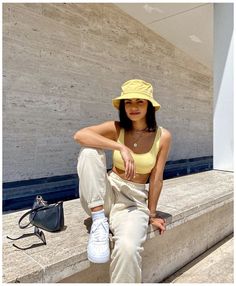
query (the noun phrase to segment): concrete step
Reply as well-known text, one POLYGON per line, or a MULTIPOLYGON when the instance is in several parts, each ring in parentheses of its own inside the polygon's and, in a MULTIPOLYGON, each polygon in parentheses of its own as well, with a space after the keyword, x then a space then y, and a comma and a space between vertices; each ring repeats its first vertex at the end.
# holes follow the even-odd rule
POLYGON ((234 239, 232 234, 221 241, 211 248, 178 271, 162 282, 163 283, 234 283, 234 239))
MULTIPOLYGON (((78 174, 72 174, 68 175, 56 176, 21 181, 9 182, 3 182, 3 212, 24 209, 31 207, 35 196, 39 194, 43 196, 46 201, 53 203, 59 200, 71 200, 79 197, 78 186, 78 174)), ((164 179, 168 179, 179 176, 211 170, 213 165, 213 156, 207 156, 205 157, 201 157, 177 160, 175 161, 168 161, 166 164, 164 174, 164 179)), ((111 155, 108 150, 106 153, 111 155)))
MULTIPOLYGON (((167 230, 164 235, 160 236, 158 231, 149 226, 147 240, 144 244, 143 261, 143 282, 149 283, 162 281, 220 241, 233 232, 233 173, 213 170, 201 173, 165 180, 158 206, 159 213, 167 219, 167 230)), ((14 237, 30 232, 30 230, 20 230, 17 224, 20 217, 25 211, 16 212, 3 215, 3 282, 8 283, 12 282, 31 283, 51 283, 55 282, 74 283, 83 283, 109 282, 109 263, 101 265, 90 263, 87 258, 86 250, 88 239, 88 217, 82 209, 79 199, 64 202, 65 223, 66 229, 58 233, 45 233, 48 245, 23 251, 18 250, 12 247, 12 242, 6 239, 6 235, 14 237)), ((35 243, 30 237, 18 242, 22 248, 35 243)))

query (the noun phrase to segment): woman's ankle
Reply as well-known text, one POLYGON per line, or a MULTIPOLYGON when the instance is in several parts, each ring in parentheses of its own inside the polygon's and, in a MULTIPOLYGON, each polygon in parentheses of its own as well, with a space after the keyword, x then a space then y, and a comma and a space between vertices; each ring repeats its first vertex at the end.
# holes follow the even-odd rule
POLYGON ((91 213, 93 222, 94 221, 97 219, 104 219, 105 217, 105 213, 103 207, 101 210, 93 211, 91 213))
POLYGON ((103 210, 103 205, 99 206, 96 207, 90 209, 92 210, 90 211, 94 212, 103 210))

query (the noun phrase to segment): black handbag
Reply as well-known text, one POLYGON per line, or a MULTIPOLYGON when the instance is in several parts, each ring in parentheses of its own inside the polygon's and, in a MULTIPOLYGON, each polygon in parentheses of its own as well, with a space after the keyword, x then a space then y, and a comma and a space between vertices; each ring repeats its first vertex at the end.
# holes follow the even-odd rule
POLYGON ((64 227, 64 217, 63 202, 61 201, 54 204, 52 204, 48 205, 46 201, 43 200, 42 196, 37 196, 34 202, 32 209, 24 214, 19 220, 19 226, 21 229, 25 228, 31 224, 36 227, 43 229, 50 232, 54 232, 62 230, 64 227), (29 223, 25 225, 21 224, 22 220, 27 216, 29 216, 29 223))
POLYGON ((23 229, 27 228, 30 224, 34 226, 34 232, 21 235, 20 237, 14 238, 7 236, 7 238, 13 241, 19 240, 19 239, 35 235, 43 242, 35 244, 28 247, 21 247, 13 244, 14 247, 21 250, 25 250, 47 244, 46 239, 44 233, 39 229, 43 229, 50 232, 54 232, 62 230, 64 227, 64 217, 63 202, 61 201, 57 203, 48 205, 46 201, 43 200, 42 196, 37 196, 33 204, 32 209, 28 211, 24 214, 20 218, 18 223, 20 228, 23 229), (25 225, 21 224, 22 220, 29 215, 29 222, 25 225))

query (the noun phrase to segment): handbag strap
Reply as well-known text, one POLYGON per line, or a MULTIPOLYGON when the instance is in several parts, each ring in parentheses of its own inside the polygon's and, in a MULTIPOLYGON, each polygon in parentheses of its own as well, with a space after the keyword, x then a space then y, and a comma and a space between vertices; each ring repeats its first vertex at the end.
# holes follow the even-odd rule
MULTIPOLYGON (((23 229, 29 226, 32 222, 34 218, 34 217, 38 211, 43 209, 44 210, 48 209, 51 207, 48 205, 42 205, 44 206, 40 206, 35 208, 28 211, 24 214, 22 216, 19 220, 18 224, 21 229, 23 229), (31 214, 32 213, 34 213, 34 215, 31 219, 28 224, 22 226, 21 223, 22 220, 27 216, 31 214)), ((58 205, 64 203, 61 201, 57 203, 54 205, 58 205)))
POLYGON ((33 216, 31 220, 30 220, 28 224, 24 225, 21 225, 21 222, 24 218, 32 213, 35 213, 34 215, 36 214, 37 211, 43 208, 45 209, 48 207, 46 206, 40 206, 38 207, 37 207, 28 211, 24 214, 23 214, 19 220, 18 224, 21 229, 23 229, 27 227, 32 223, 34 216, 33 216))

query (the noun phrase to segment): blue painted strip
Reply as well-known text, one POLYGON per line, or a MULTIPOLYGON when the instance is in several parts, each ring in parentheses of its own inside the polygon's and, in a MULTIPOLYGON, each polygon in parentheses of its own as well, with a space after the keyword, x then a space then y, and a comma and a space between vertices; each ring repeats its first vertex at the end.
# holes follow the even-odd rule
MULTIPOLYGON (((78 174, 72 174, 70 175, 58 176, 43 178, 29 180, 10 182, 3 182, 3 211, 16 210, 25 208, 29 208, 32 206, 34 199, 36 195, 43 195, 44 199, 51 203, 58 202, 56 201, 62 200, 64 201, 74 199, 79 197, 78 184, 78 174)), ((164 175, 164 179, 167 179, 175 177, 211 170, 213 167, 213 156, 208 156, 206 157, 200 157, 196 158, 184 159, 173 161, 168 161, 165 168, 164 175)))
POLYGON ((34 184, 34 185, 39 184, 50 182, 54 182, 59 181, 70 179, 77 179, 78 175, 76 174, 70 174, 68 175, 56 176, 40 178, 37 179, 25 180, 10 182, 5 182, 3 183, 3 187, 4 189, 7 188, 23 186, 31 185, 34 184))

